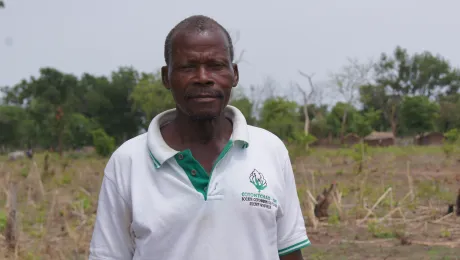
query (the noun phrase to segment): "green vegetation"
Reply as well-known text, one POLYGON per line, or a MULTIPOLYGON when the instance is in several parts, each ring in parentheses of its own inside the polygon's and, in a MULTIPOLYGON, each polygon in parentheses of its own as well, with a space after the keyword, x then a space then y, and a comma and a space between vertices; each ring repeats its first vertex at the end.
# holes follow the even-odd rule
MULTIPOLYGON (((343 96, 345 100, 328 107, 314 98, 320 90, 307 74, 312 90, 308 92, 298 85, 297 96, 304 99, 289 99, 282 95, 274 95, 274 81, 266 80, 261 86, 251 86, 251 95, 243 88, 233 93, 231 104, 239 108, 247 118, 248 123, 265 128, 289 143, 302 143, 306 150, 313 141, 329 138, 342 140, 346 135, 352 133, 362 138, 374 131, 391 132, 400 137, 409 137, 431 131, 450 132, 449 141, 460 127, 460 70, 451 66, 443 57, 434 55, 429 52, 411 54, 399 46, 392 54, 383 53, 377 62, 370 64, 361 64, 352 60, 332 76, 333 87, 330 92, 343 96), (362 109, 356 109, 359 102, 362 109)), ((174 106, 173 95, 163 87, 159 72, 149 73, 139 72, 131 67, 121 67, 107 76, 97 76, 86 73, 79 77, 48 67, 40 69, 38 76, 22 80, 15 85, 2 87, 3 98, 0 103, 0 145, 5 150, 32 148, 52 149, 61 152, 98 144, 100 153, 106 156, 123 142, 147 129, 151 119, 159 113, 174 106), (93 136, 94 131, 106 134, 104 141, 93 136), (116 142, 112 148, 110 137, 116 142)), ((445 147, 446 156, 450 156, 455 147, 449 145, 445 147)))
MULTIPOLYGON (((329 106, 322 104, 314 98, 319 91, 309 75, 303 74, 310 82, 311 92, 298 86, 300 101, 274 94, 272 81, 251 88, 252 96, 245 88, 232 94, 231 103, 243 112, 249 124, 262 127, 276 134, 287 144, 296 177, 299 196, 305 216, 309 215, 314 198, 333 183, 337 183, 337 194, 329 209, 329 214, 315 229, 308 220, 308 230, 314 246, 305 250, 305 255, 315 259, 362 259, 363 254, 383 259, 389 255, 420 259, 428 254, 433 257, 447 257, 456 256, 448 249, 437 247, 428 252, 424 245, 451 245, 459 234, 449 218, 437 223, 431 223, 446 213, 447 205, 454 203, 459 178, 458 171, 460 159, 460 70, 451 66, 445 59, 427 52, 411 54, 398 46, 392 54, 382 54, 377 62, 372 64, 360 64, 353 60, 332 76, 333 87, 345 100, 329 106), (444 132, 445 140, 442 146, 403 146, 375 147, 362 140, 373 131, 391 132, 402 139, 432 131, 444 132), (333 150, 315 144, 325 140, 334 145, 333 150), (356 137, 352 146, 345 143, 346 137, 356 137), (413 244, 407 247, 407 239, 413 244)), ((107 76, 97 76, 86 73, 79 76, 66 73, 53 68, 41 68, 38 76, 23 80, 15 85, 1 87, 0 118, 0 201, 4 207, 0 211, 0 242, 8 243, 9 204, 10 194, 7 189, 12 183, 17 185, 17 229, 20 235, 13 253, 0 250, 2 259, 80 259, 86 258, 96 211, 98 194, 104 167, 110 154, 125 141, 146 130, 152 118, 175 105, 171 93, 162 86, 160 74, 139 72, 131 67, 121 67, 107 76), (32 147, 37 152, 32 160, 8 161, 5 152, 32 147)), ((264 188, 263 181, 254 181, 260 190, 264 188)))

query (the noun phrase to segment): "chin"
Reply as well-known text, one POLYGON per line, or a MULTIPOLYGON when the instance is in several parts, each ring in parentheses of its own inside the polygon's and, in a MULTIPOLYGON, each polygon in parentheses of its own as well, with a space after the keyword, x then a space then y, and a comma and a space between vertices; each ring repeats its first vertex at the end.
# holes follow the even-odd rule
POLYGON ((195 121, 210 121, 215 119, 219 117, 222 113, 224 109, 222 106, 215 104, 202 104, 200 105, 191 106, 185 107, 181 107, 184 109, 181 109, 189 118, 195 121))
POLYGON ((190 118, 194 121, 211 121, 217 118, 218 116, 207 114, 203 115, 191 115, 190 118))
POLYGON ((219 117, 221 113, 221 110, 212 109, 209 110, 191 111, 190 110, 189 116, 192 120, 197 121, 210 121, 215 119, 219 117))

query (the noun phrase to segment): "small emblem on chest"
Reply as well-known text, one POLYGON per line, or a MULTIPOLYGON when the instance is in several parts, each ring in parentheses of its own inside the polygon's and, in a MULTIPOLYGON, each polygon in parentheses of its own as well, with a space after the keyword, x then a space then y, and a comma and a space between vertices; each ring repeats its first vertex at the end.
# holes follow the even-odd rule
POLYGON ((267 187, 267 182, 264 177, 263 174, 254 169, 251 173, 249 177, 250 182, 255 186, 259 193, 267 187))
POLYGON ((276 199, 264 194, 260 191, 262 191, 268 186, 267 181, 262 173, 254 169, 249 176, 249 180, 252 185, 257 189, 257 192, 242 192, 242 201, 248 203, 249 206, 266 208, 266 209, 270 209, 273 207, 277 208, 277 201, 276 199))

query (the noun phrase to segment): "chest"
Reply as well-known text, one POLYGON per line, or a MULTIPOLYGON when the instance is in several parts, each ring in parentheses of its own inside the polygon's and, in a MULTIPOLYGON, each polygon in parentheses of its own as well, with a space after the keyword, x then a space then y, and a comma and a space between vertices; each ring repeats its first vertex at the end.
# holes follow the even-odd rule
POLYGON ((283 192, 284 182, 280 166, 275 160, 259 158, 255 159, 247 156, 230 155, 220 161, 213 170, 204 190, 198 190, 186 172, 176 161, 172 161, 162 166, 161 171, 154 173, 148 173, 142 178, 133 178, 132 188, 133 228, 137 237, 164 239, 181 232, 189 232, 203 234, 218 232, 247 232, 257 226, 267 231, 276 232, 276 220, 282 209, 283 192))

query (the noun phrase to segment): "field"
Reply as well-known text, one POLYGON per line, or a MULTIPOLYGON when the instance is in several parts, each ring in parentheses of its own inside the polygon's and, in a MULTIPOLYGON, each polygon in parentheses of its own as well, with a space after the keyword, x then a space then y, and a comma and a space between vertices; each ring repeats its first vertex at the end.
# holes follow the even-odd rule
MULTIPOLYGON (((300 197, 305 217, 312 213, 312 200, 333 182, 337 184, 334 200, 328 209, 329 216, 314 224, 307 218, 307 230, 313 245, 303 251, 306 259, 460 259, 460 218, 452 214, 446 215, 449 204, 454 204, 460 185, 460 156, 447 157, 441 147, 402 147, 380 148, 356 147, 347 149, 325 149, 315 148, 307 155, 298 156, 293 162, 300 197)), ((0 202, 3 207, 0 212, 1 248, 0 259, 87 259, 89 242, 95 217, 98 194, 103 171, 107 159, 85 154, 66 154, 62 160, 56 155, 37 154, 32 161, 27 159, 11 162, 0 156, 0 202), (16 213, 16 222, 11 221, 10 212, 16 213)))

